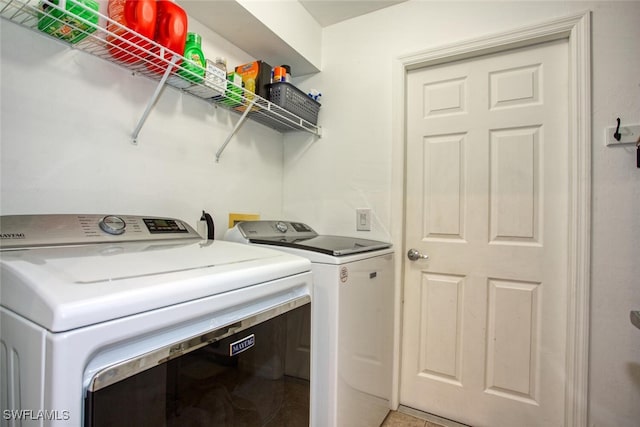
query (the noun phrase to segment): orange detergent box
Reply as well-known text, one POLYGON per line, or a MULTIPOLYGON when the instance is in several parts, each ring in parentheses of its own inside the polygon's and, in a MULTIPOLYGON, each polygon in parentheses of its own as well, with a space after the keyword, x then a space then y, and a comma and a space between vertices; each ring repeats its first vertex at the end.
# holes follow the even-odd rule
POLYGON ((241 65, 235 67, 235 72, 241 75, 243 84, 245 89, 252 92, 265 99, 268 99, 269 95, 269 86, 271 78, 271 71, 272 67, 264 61, 260 60, 241 65))

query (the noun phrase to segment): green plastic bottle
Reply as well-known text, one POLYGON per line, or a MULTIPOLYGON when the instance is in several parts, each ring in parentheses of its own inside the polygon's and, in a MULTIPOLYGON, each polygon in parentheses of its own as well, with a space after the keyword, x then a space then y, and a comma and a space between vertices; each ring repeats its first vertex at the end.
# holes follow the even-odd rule
POLYGON ((194 62, 182 61, 178 74, 184 79, 194 83, 201 83, 205 74, 206 61, 201 46, 202 40, 199 34, 189 32, 187 35, 184 53, 185 58, 194 62))
POLYGON ((98 1, 92 0, 51 0, 47 3, 41 2, 38 9, 38 29, 73 44, 77 43, 85 38, 91 33, 95 32, 98 27, 98 15, 99 5, 98 1))

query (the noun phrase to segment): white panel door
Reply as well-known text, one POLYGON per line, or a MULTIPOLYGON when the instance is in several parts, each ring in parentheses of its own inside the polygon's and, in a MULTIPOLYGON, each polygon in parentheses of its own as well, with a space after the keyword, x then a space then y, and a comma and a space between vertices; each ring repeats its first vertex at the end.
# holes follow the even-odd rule
POLYGON ((411 71, 407 77, 407 130, 406 245, 430 256, 429 260, 405 261, 401 404, 475 426, 560 426, 564 424, 566 315, 567 300, 568 134, 568 44, 564 40, 411 71))

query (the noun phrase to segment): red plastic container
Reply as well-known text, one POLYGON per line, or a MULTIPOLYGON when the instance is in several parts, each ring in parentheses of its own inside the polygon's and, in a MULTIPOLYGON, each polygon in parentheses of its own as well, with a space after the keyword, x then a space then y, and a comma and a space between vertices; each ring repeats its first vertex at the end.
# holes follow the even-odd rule
MULTIPOLYGON (((156 28, 154 40, 160 45, 165 47, 164 54, 162 54, 161 49, 157 47, 152 48, 151 52, 166 59, 169 62, 165 62, 155 56, 150 56, 146 65, 149 70, 160 74, 164 73, 174 53, 182 57, 184 52, 187 34, 187 16, 185 11, 173 1, 159 0, 157 3, 157 13, 156 28)), ((175 64, 179 65, 180 61, 175 64)))
POLYGON ((141 35, 149 39, 154 39, 157 19, 157 9, 156 0, 109 0, 108 7, 109 19, 129 28, 123 28, 111 22, 107 23, 107 32, 112 33, 107 36, 110 54, 113 58, 124 63, 135 64, 146 57, 146 53, 151 47, 149 42, 137 35, 141 35), (136 46, 142 48, 137 50, 136 46), (122 38, 113 37, 114 35, 122 38))

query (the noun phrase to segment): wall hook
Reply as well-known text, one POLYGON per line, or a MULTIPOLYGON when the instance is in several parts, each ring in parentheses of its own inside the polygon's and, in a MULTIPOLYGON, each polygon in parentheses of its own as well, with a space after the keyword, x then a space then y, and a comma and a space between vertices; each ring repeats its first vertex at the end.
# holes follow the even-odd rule
POLYGON ((620 118, 617 118, 617 126, 613 136, 617 141, 619 141, 621 140, 620 127, 620 118))

